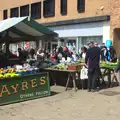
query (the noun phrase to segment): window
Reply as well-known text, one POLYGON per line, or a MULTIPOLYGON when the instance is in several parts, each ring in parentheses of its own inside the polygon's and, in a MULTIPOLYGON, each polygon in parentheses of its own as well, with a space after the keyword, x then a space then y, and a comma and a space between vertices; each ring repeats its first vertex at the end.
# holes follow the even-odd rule
POLYGON ((37 18, 41 18, 41 2, 37 2, 39 3, 35 3, 31 4, 31 17, 37 19, 37 18))
POLYGON ((101 36, 84 36, 86 37, 82 37, 81 40, 81 44, 83 45, 87 45, 88 42, 94 41, 94 43, 98 43, 98 45, 101 45, 102 43, 103 37, 101 36))
POLYGON ((67 0, 61 0, 61 15, 66 15, 67 13, 67 0))
POLYGON ((55 15, 55 0, 45 0, 43 3, 43 16, 46 17, 51 17, 55 15))
POLYGON ((21 6, 20 9, 20 15, 21 17, 25 16, 29 16, 29 5, 24 5, 26 6, 21 6))
POLYGON ((10 11, 10 15, 11 19, 13 17, 18 17, 19 15, 19 8, 17 6, 16 8, 12 8, 10 11))
POLYGON ((85 0, 77 0, 77 8, 78 12, 85 12, 85 0))
POLYGON ((8 10, 4 10, 3 13, 3 19, 7 19, 8 17, 8 10))

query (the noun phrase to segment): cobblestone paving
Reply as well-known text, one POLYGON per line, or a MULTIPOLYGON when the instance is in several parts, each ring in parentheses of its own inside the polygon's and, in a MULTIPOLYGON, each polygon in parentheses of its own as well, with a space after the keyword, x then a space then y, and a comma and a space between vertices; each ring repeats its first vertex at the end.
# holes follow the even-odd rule
MULTIPOLYGON (((78 92, 75 92, 71 90, 66 92, 65 90, 64 92, 64 88, 56 86, 56 87, 51 88, 55 91, 60 92, 60 93, 49 97, 43 98, 38 99, 20 103, 3 106, 0 107, 0 120, 120 120, 120 94, 112 96, 108 96, 97 93, 89 93, 86 91, 79 90, 78 92)), ((118 87, 114 88, 104 90, 106 91, 115 91, 120 92, 120 88, 118 87)))

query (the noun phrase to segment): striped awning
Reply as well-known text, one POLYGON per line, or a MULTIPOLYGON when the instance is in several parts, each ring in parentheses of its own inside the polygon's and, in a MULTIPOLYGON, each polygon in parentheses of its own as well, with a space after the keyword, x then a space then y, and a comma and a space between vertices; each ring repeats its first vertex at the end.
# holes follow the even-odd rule
POLYGON ((26 36, 34 36, 32 37, 36 36, 38 37, 39 36, 46 35, 50 36, 49 35, 57 36, 57 33, 56 33, 42 25, 35 21, 31 19, 29 21, 28 17, 14 17, 16 18, 11 18, 1 21, 0 22, 0 33, 4 33, 7 29, 9 31, 8 35, 12 38, 16 38, 26 36))

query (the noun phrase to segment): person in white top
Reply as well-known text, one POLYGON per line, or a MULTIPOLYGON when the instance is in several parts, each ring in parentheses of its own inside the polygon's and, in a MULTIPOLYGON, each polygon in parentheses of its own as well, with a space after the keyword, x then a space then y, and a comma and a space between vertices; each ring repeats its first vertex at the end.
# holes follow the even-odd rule
POLYGON ((44 60, 45 54, 43 50, 41 49, 40 48, 37 52, 37 60, 42 61, 44 60))
POLYGON ((81 52, 80 57, 83 59, 85 59, 87 50, 88 49, 84 46, 81 47, 81 52))

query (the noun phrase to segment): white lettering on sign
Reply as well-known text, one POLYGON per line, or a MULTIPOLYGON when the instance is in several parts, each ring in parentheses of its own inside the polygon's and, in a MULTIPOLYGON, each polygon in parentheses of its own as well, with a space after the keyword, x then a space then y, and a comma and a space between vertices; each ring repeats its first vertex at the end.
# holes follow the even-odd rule
POLYGON ((34 94, 35 93, 24 94, 20 94, 20 99, 22 99, 32 97, 35 95, 37 96, 44 95, 50 93, 47 91, 43 91, 41 92, 37 92, 34 94))
POLYGON ((20 98, 22 99, 32 97, 34 96, 34 93, 30 93, 28 94, 20 94, 20 98))
POLYGON ((38 95, 43 95, 48 94, 48 91, 43 91, 41 92, 36 92, 36 95, 40 96, 38 95))

